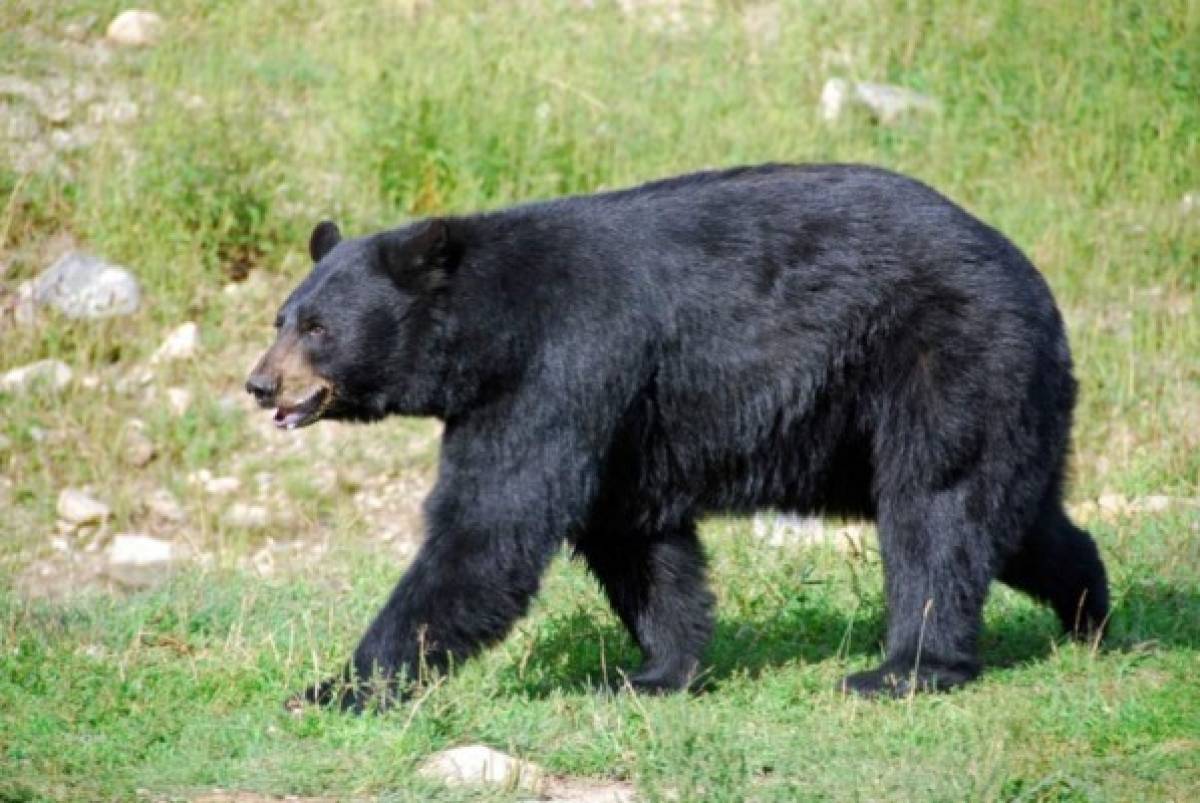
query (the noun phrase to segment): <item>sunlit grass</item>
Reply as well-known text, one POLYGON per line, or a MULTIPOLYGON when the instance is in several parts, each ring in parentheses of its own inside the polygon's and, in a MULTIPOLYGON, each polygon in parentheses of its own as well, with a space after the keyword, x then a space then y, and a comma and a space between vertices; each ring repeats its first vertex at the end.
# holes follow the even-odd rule
MULTIPOLYGON (((681 27, 622 13, 615 2, 182 1, 162 5, 168 38, 155 48, 118 52, 89 79, 125 84, 142 109, 136 125, 103 131, 99 145, 68 157, 70 174, 19 176, 0 168, 0 251, 8 289, 44 268, 40 243, 64 235, 137 273, 148 301, 133 318, 88 324, 48 317, 39 327, 0 329, 0 370, 52 356, 73 366, 77 382, 58 395, 0 395, 0 578, 0 801, 185 796, 207 787, 400 799, 477 799, 420 782, 411 770, 431 750, 481 740, 564 772, 629 778, 646 800, 936 799, 1194 799, 1200 791, 1200 697, 1195 680, 1200 630, 1200 215, 1179 202, 1200 187, 1200 10, 1195 2, 698 2, 681 27), (837 678, 876 659, 883 618, 878 559, 823 549, 774 551, 748 538, 746 522, 715 520, 705 526, 722 610, 704 694, 653 701, 599 692, 636 654, 581 569, 557 565, 535 612, 509 641, 434 690, 420 708, 368 719, 282 712, 282 697, 340 661, 398 573, 350 499, 361 440, 322 464, 307 440, 285 455, 245 453, 263 443, 246 416, 228 404, 288 285, 306 269, 305 236, 325 216, 356 234, 425 214, 470 212, 541 197, 621 186, 688 170, 754 161, 870 161, 918 176, 1008 234, 1046 274, 1068 322, 1080 385, 1070 502, 1083 508, 1111 568, 1115 606, 1112 645, 1101 652, 1057 642, 1051 614, 1002 589, 988 606, 984 680, 960 694, 893 704, 845 700, 833 691, 837 678), (36 603, 7 588, 49 549, 56 493, 66 485, 96 487, 113 508, 112 532, 138 529, 146 520, 138 501, 148 487, 167 487, 189 507, 187 540, 212 547, 216 559, 133 597, 78 596, 36 603), (827 126, 816 109, 828 76, 900 83, 940 98, 942 112, 882 127, 859 113, 827 126), (269 471, 295 514, 267 534, 223 525, 221 499, 204 497, 187 476, 208 466, 238 476, 247 488, 269 471), (329 548, 317 565, 259 580, 244 565, 267 539, 318 538, 329 548), (150 385, 123 383, 182 319, 200 323, 201 357, 160 370, 150 385), (120 435, 131 417, 143 419, 159 453, 144 469, 123 462, 120 435), (1164 511, 1114 516, 1084 504, 1104 494, 1171 497, 1164 511), (189 389, 195 403, 180 417, 163 407, 167 385, 189 389), (779 8, 767 31, 747 21, 767 5, 779 8)), ((71 68, 46 42, 89 15, 93 40, 121 4, 104 0, 15 0, 0 7, 0 72, 38 79, 71 68)), ((387 476, 430 475, 436 432, 427 423, 397 423, 373 431, 396 445, 387 476)))

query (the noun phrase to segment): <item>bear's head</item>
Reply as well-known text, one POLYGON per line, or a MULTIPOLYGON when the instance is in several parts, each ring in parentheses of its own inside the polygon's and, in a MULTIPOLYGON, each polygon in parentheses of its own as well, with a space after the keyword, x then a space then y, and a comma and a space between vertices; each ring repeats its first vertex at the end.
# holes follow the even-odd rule
POLYGON ((284 302, 275 320, 276 339, 251 372, 245 387, 263 408, 273 408, 275 425, 284 429, 303 427, 322 418, 367 421, 377 420, 389 414, 439 415, 447 362, 446 334, 449 321, 444 309, 444 291, 456 259, 447 220, 434 218, 399 229, 361 238, 343 240, 336 224, 325 220, 315 227, 308 246, 315 267, 284 302))

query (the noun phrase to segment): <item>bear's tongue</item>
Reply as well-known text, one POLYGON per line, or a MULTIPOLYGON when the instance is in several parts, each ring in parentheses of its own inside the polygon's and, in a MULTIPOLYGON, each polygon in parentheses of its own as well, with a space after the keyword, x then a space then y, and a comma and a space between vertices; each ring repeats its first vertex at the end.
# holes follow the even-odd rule
POLYGON ((282 429, 294 429, 302 422, 305 417, 305 413, 302 409, 278 407, 275 412, 274 419, 275 426, 282 429))
POLYGON ((274 422, 277 428, 290 430, 295 429, 307 423, 310 419, 320 408, 327 396, 328 390, 323 387, 317 387, 298 403, 291 405, 282 404, 277 407, 274 414, 274 422))

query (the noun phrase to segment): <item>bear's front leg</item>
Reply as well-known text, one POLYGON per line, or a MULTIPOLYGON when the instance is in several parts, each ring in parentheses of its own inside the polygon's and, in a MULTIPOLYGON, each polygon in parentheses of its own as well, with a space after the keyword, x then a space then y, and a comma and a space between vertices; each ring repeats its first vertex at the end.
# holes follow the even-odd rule
MULTIPOLYGON (((472 438, 448 429, 444 439, 438 483, 426 503, 427 537, 418 554, 361 640, 343 674, 313 686, 288 702, 289 707, 309 702, 360 712, 372 702, 383 708, 406 693, 428 671, 439 672, 503 638, 526 611, 546 566, 586 504, 586 460, 572 460, 565 449, 518 450, 504 447, 504 440, 476 435, 472 438)), ((542 432, 546 445, 576 443, 542 432)))
POLYGON ((559 539, 532 537, 503 528, 459 527, 450 529, 432 528, 422 549, 360 641, 345 672, 310 688, 303 694, 304 701, 361 712, 372 700, 383 709, 402 696, 428 671, 443 672, 452 661, 460 661, 501 640, 527 608, 538 587, 542 571, 552 555, 559 539))

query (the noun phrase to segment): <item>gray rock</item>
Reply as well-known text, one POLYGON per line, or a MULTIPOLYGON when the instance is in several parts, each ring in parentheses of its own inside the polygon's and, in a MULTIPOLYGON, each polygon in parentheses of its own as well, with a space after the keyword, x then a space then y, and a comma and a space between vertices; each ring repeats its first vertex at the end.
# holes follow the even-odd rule
POLYGON ((99 523, 111 516, 111 510, 107 505, 80 489, 66 488, 61 491, 57 500, 56 511, 61 520, 75 527, 99 523))
POLYGON ((144 46, 153 44, 160 36, 164 27, 163 19, 155 12, 131 9, 120 12, 110 23, 106 31, 106 38, 113 43, 123 46, 144 46))
POLYGON ((94 256, 80 252, 69 252, 59 259, 35 280, 33 290, 35 302, 53 306, 70 318, 100 318, 130 314, 136 311, 140 305, 141 291, 137 280, 127 269, 109 264, 94 256))
POLYGON ((38 388, 56 391, 63 389, 72 380, 72 371, 66 364, 58 360, 47 359, 9 370, 0 377, 0 390, 11 392, 21 392, 38 388))
POLYGON ((827 80, 822 90, 820 105, 823 119, 829 123, 839 119, 851 105, 861 106, 882 124, 892 124, 911 113, 927 113, 940 111, 940 102, 927 95, 903 87, 877 83, 849 81, 840 77, 827 80))

